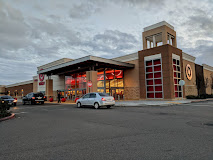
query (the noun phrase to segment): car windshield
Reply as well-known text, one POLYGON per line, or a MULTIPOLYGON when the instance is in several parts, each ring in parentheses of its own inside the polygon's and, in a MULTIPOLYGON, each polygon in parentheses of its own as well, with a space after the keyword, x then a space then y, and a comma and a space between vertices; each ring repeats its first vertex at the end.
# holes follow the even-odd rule
POLYGON ((97 93, 102 97, 108 97, 109 95, 110 94, 104 93, 97 93))
POLYGON ((10 96, 2 96, 1 99, 14 99, 10 96))
POLYGON ((43 97, 43 94, 41 93, 34 93, 34 96, 37 97, 43 97))

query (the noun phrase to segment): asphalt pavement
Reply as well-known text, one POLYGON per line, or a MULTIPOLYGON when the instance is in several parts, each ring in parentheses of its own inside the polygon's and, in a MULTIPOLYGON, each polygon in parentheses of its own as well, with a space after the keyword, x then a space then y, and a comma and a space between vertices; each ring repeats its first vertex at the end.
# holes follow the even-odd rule
POLYGON ((168 159, 175 160, 213 160, 213 101, 207 102, 195 103, 167 106, 154 106, 120 107, 113 107, 109 109, 103 108, 97 110, 90 107, 78 108, 74 105, 66 104, 24 105, 19 105, 11 109, 17 116, 13 119, 0 122, 0 160, 84 160, 129 160, 160 159, 164 160, 168 159))

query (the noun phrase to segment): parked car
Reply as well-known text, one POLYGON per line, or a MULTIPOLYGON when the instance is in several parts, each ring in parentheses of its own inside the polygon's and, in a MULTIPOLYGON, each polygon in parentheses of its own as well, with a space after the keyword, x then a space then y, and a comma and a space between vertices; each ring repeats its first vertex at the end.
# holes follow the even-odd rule
POLYGON ((107 95, 109 94, 103 93, 89 93, 87 94, 86 94, 82 97, 76 101, 77 107, 86 106, 93 106, 97 109, 102 106, 106 106, 107 108, 111 108, 110 107, 115 105, 115 102, 114 97, 107 95))
POLYGON ((23 100, 23 105, 27 104, 25 103, 32 104, 36 104, 37 103, 44 104, 44 102, 46 98, 43 94, 44 93, 39 93, 41 92, 37 93, 29 93, 25 96, 23 97, 22 102, 23 100))
POLYGON ((16 106, 17 101, 18 100, 11 97, 12 96, 5 95, 4 96, 0 96, 0 99, 6 101, 7 101, 10 106, 16 106))

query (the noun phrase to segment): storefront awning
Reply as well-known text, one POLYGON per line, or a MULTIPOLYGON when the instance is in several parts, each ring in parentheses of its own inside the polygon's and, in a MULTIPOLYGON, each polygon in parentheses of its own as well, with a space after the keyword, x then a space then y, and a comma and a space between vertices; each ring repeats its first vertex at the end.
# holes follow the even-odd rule
POLYGON ((96 70, 100 68, 106 68, 117 69, 121 69, 134 68, 134 64, 127 63, 104 58, 92 56, 86 56, 72 61, 61 64, 45 69, 36 72, 39 74, 55 75, 64 74, 68 74, 76 72, 92 70, 96 70))

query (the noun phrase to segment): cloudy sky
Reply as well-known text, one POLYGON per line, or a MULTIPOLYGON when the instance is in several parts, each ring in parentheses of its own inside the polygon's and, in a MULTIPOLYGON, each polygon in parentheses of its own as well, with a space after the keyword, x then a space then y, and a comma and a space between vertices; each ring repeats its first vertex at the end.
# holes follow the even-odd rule
POLYGON ((174 26, 177 33, 177 39, 178 47, 187 53, 197 57, 196 62, 199 64, 205 63, 213 66, 213 0, 146 0, 52 0, 0 0, 0 85, 5 85, 27 80, 31 80, 32 76, 36 75, 37 66, 62 58, 69 58, 73 59, 88 55, 101 56, 99 57, 111 58, 135 52, 142 49, 142 36, 143 28, 153 24, 164 20, 174 26))

